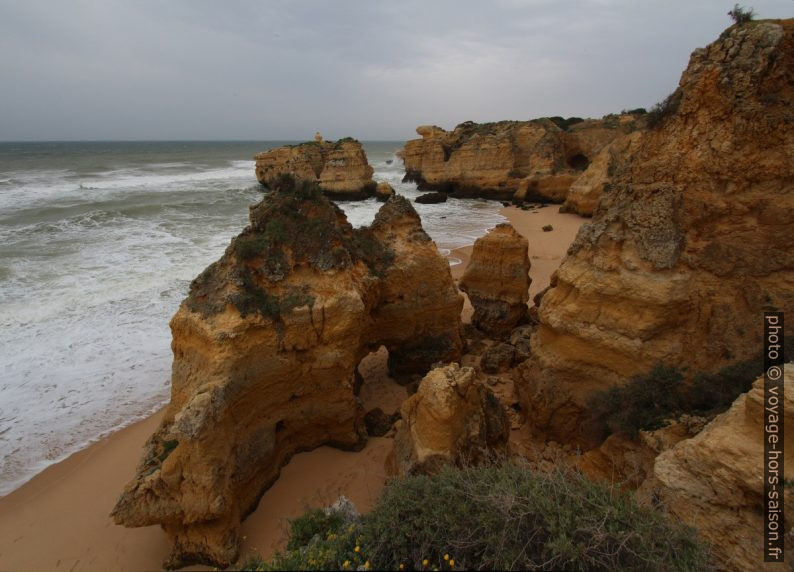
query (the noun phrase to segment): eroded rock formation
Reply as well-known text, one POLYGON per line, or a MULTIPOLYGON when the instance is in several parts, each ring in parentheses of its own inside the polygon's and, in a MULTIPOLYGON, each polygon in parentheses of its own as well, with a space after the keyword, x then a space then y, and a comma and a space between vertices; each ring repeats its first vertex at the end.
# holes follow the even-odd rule
POLYGON ((335 142, 324 141, 318 132, 313 141, 300 144, 283 146, 260 153, 255 156, 256 163, 255 170, 258 181, 264 186, 272 187, 281 175, 288 174, 308 181, 317 182, 324 193, 335 199, 361 199, 374 195, 377 186, 372 177, 374 170, 368 163, 366 155, 360 142, 349 137, 335 142))
MULTIPOLYGON (((713 562, 719 570, 760 570, 764 552, 764 515, 762 510, 764 495, 764 386, 762 377, 755 382, 751 391, 740 396, 728 411, 718 416, 695 437, 683 441, 657 457, 654 467, 657 491, 668 511, 698 530, 701 537, 712 545, 713 562)), ((792 364, 786 364, 784 379, 785 391, 781 409, 786 429, 782 458, 786 475, 794 475, 794 379, 792 364)), ((781 534, 789 533, 794 522, 794 497, 789 489, 785 494, 785 526, 781 525, 781 534)), ((787 553, 794 549, 789 536, 786 548, 787 553)))
POLYGON ((507 334, 527 316, 528 289, 531 281, 528 275, 530 264, 528 253, 528 240, 522 236, 508 223, 498 225, 486 235, 476 240, 469 263, 460 281, 460 289, 467 293, 474 309, 472 324, 491 335, 500 335, 507 334))
POLYGON ((167 565, 173 567, 199 561, 225 567, 237 558, 240 521, 247 516, 293 454, 325 444, 356 450, 366 441, 362 405, 356 395, 355 370, 369 350, 386 345, 393 371, 426 373, 433 363, 458 360, 461 352, 460 315, 463 299, 454 286, 447 262, 422 228, 419 217, 407 200, 396 195, 381 207, 371 227, 353 230, 342 211, 321 194, 315 184, 284 179, 262 202, 251 207, 250 224, 230 245, 221 259, 208 267, 192 284, 189 295, 171 321, 174 355, 171 400, 160 427, 147 443, 136 475, 125 489, 112 513, 116 522, 128 526, 162 525, 173 545, 167 565))
POLYGON ((638 128, 636 117, 631 115, 607 116, 601 120, 586 120, 571 124, 558 118, 527 121, 504 121, 496 123, 479 124, 468 122, 459 125, 452 131, 448 132, 436 126, 419 126, 416 131, 423 138, 408 141, 401 155, 406 169, 406 180, 416 181, 420 189, 439 190, 461 196, 483 196, 488 198, 563 202, 569 188, 603 147, 618 136, 638 128))
POLYGON ((621 136, 602 148, 584 172, 571 184, 560 212, 570 212, 585 216, 591 217, 603 192, 608 192, 611 177, 619 168, 619 164, 627 158, 641 139, 642 132, 636 131, 630 134, 621 136))
POLYGON ((509 426, 504 408, 490 389, 476 381, 476 371, 469 367, 460 367, 456 362, 447 366, 437 368, 428 373, 421 382, 416 393, 403 403, 401 410, 402 420, 398 421, 393 450, 387 460, 387 469, 390 473, 402 475, 417 474, 432 474, 438 472, 444 464, 476 463, 505 452, 509 433, 509 426))
MULTIPOLYGON (((533 431, 550 439, 590 447, 596 444, 585 423, 588 398, 595 392, 649 371, 658 363, 688 369, 689 374, 714 372, 725 366, 760 356, 762 339, 758 334, 764 308, 794 311, 794 71, 794 20, 735 27, 710 46, 695 51, 675 93, 668 101, 658 125, 642 135, 633 152, 619 163, 590 223, 583 226, 556 274, 557 282, 542 298, 539 329, 532 339, 532 356, 524 367, 518 389, 533 431)), ((788 322, 787 336, 794 335, 793 321, 788 322)))

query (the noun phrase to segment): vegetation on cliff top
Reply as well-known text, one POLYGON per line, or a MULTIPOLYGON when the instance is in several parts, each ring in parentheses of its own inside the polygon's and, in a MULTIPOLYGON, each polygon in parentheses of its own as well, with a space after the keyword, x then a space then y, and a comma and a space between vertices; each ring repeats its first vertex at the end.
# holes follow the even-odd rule
POLYGON ((250 560, 245 569, 266 570, 330 570, 341 569, 425 570, 484 569, 521 570, 575 569, 580 570, 695 570, 704 568, 707 553, 690 530, 672 523, 656 510, 638 506, 633 497, 612 487, 590 481, 580 474, 561 470, 548 474, 534 472, 509 462, 499 465, 458 469, 447 467, 437 476, 414 476, 390 481, 371 513, 349 522, 316 509, 291 522, 291 537, 286 551, 276 555, 272 561, 250 560))
POLYGON ((314 303, 306 288, 287 286, 279 293, 271 286, 281 284, 295 266, 303 265, 322 271, 347 268, 360 261, 364 263, 373 275, 382 277, 394 261, 394 253, 376 238, 370 228, 353 229, 340 209, 325 197, 316 183, 282 174, 274 182, 271 193, 250 210, 251 225, 234 239, 221 260, 211 265, 193 281, 186 303, 193 310, 208 315, 222 312, 226 302, 232 303, 243 316, 256 313, 268 318, 274 318, 299 306, 314 303), (237 287, 233 293, 225 292, 230 284, 237 287))

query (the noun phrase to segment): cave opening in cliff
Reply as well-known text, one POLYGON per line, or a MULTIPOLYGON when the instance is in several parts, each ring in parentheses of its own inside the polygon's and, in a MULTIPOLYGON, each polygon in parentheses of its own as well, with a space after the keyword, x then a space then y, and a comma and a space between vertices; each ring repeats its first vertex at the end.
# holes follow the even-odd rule
POLYGON ((590 161, 587 156, 581 153, 577 153, 568 159, 568 163, 570 167, 578 171, 582 171, 586 170, 590 163, 590 161))
POLYGON ((371 352, 362 359, 358 366, 356 371, 358 395, 362 402, 366 413, 378 408, 388 415, 391 415, 398 411, 402 403, 408 396, 405 386, 399 383, 389 374, 388 361, 389 353, 386 347, 382 345, 376 350, 371 352))

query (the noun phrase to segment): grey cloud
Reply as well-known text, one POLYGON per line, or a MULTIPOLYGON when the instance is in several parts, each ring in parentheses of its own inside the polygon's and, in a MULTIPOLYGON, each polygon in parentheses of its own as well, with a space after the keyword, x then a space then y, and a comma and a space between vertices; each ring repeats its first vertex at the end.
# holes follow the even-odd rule
MULTIPOLYGON (((319 129, 328 137, 351 135, 364 139, 408 139, 417 124, 432 122, 449 128, 464 120, 484 121, 554 115, 598 116, 630 107, 650 106, 673 90, 692 50, 713 40, 730 22, 726 14, 733 2, 710 0, 596 0, 562 1, 502 0, 494 2, 406 0, 400 2, 325 0, 123 2, 119 0, 31 2, 0 1, 0 139, 257 139, 306 138, 319 129)), ((791 13, 790 0, 766 0, 752 4, 761 17, 785 17, 791 13)))

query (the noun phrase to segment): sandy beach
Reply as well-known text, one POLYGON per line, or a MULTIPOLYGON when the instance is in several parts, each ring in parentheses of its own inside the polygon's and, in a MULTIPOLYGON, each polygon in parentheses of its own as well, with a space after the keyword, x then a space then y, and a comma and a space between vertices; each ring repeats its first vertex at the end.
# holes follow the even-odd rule
MULTIPOLYGON (((158 570, 168 551, 168 542, 159 527, 128 529, 115 525, 108 516, 123 486, 132 477, 145 440, 154 430, 162 416, 158 413, 101 440, 44 471, 15 491, 0 499, 0 570, 158 570)), ((296 455, 282 471, 280 479, 263 497, 256 511, 244 522, 242 556, 258 553, 266 557, 282 546, 285 539, 286 520, 302 513, 307 507, 328 505, 341 495, 349 497, 362 512, 371 507, 385 483, 384 461, 391 447, 391 439, 371 438, 363 451, 352 453, 325 447, 296 455)), ((515 207, 504 208, 501 212, 528 241, 531 263, 530 298, 548 285, 550 275, 556 269, 584 219, 575 215, 559 213, 556 205, 524 211, 515 207), (551 224, 554 230, 545 233, 541 227, 551 224)), ((386 352, 382 349, 363 360, 360 370, 365 379, 362 395, 366 410, 379 405, 387 414, 395 411, 406 395, 406 390, 389 379, 385 365, 386 352)), ((463 272, 471 252, 470 246, 454 251, 462 263, 451 268, 456 280, 463 272)), ((464 316, 472 310, 467 301, 464 316)))

